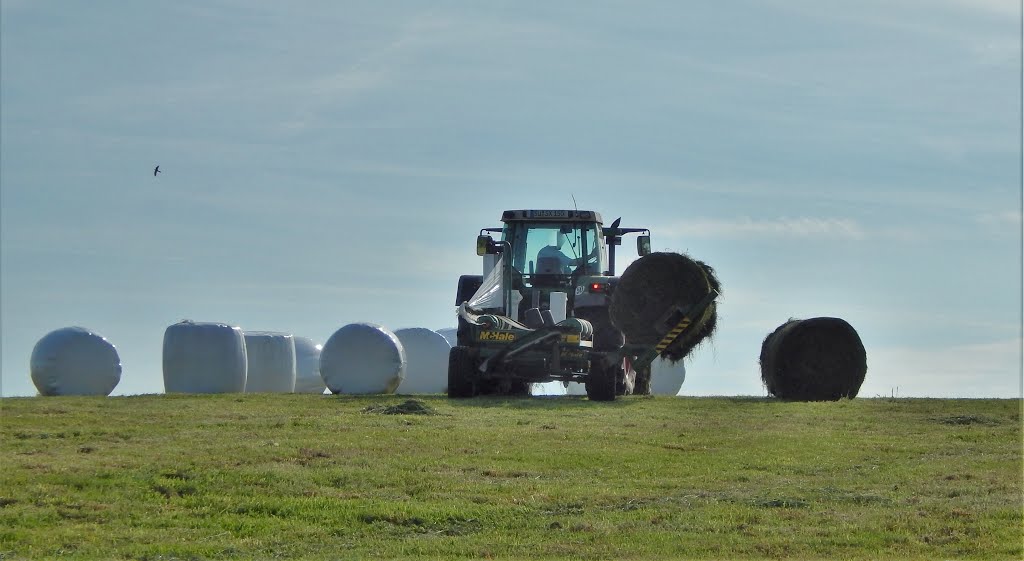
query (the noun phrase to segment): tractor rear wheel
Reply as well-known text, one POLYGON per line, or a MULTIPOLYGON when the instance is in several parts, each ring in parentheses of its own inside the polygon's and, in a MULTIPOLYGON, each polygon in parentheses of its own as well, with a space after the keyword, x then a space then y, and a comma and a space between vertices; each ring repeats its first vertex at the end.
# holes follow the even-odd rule
POLYGON ((470 348, 462 346, 455 346, 450 351, 448 369, 448 398, 467 398, 476 396, 476 360, 474 354, 470 348))
POLYGON ((602 357, 596 355, 591 361, 590 370, 585 382, 586 394, 591 401, 612 401, 616 398, 617 374, 620 369, 617 365, 607 365, 602 357))

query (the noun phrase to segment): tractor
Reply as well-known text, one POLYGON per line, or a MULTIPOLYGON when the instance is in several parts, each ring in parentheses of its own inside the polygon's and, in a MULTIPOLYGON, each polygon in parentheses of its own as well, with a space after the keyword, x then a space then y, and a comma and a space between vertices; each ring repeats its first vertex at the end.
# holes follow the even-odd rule
POLYGON ((636 239, 637 256, 651 254, 650 231, 645 228, 622 228, 618 219, 605 227, 599 212, 575 210, 505 210, 502 215, 503 227, 480 229, 475 249, 484 261, 482 275, 464 275, 459 278, 456 300, 458 311, 457 345, 450 350, 448 372, 448 396, 456 399, 481 395, 529 395, 531 384, 559 381, 584 383, 589 399, 606 402, 632 392, 636 372, 647 369, 660 352, 686 329, 692 319, 709 306, 718 293, 713 293, 689 310, 667 310, 660 329, 666 336, 658 345, 628 345, 609 315, 609 305, 616 286, 615 265, 616 250, 626 234, 639 234, 636 239))

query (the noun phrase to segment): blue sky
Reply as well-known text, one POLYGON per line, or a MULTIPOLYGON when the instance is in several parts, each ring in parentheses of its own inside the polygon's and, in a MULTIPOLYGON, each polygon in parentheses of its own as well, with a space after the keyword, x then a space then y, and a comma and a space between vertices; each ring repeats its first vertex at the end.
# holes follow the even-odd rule
POLYGON ((153 1, 39 2, 4 0, 0 8, 0 331, 2 335, 2 396, 35 395, 27 367, 33 344, 52 329, 79 324, 105 335, 117 348, 125 371, 114 394, 162 393, 161 347, 164 328, 184 318, 232 323, 248 330, 286 331, 322 342, 343 325, 363 320, 397 328, 452 326, 457 277, 481 269, 473 244, 478 229, 498 225, 502 209, 589 207, 627 226, 648 227, 656 250, 684 251, 716 268, 724 287, 719 333, 689 361, 683 395, 764 395, 757 362, 763 337, 791 317, 839 316, 857 328, 867 348, 869 369, 861 396, 1014 397, 1021 392, 1021 7, 1015 0, 896 0, 843 3, 791 0, 699 4, 671 2, 389 2, 153 1))

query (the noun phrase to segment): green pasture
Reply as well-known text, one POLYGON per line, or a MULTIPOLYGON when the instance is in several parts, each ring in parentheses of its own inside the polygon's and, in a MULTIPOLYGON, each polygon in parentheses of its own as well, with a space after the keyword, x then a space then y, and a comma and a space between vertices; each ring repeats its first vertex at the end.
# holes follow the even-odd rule
POLYGON ((247 395, 9 398, 0 400, 0 559, 479 559, 1019 559, 1023 558, 1021 400, 859 399, 825 403, 797 403, 758 398, 702 398, 630 397, 610 403, 593 403, 582 397, 450 400, 442 396, 381 396, 247 395))

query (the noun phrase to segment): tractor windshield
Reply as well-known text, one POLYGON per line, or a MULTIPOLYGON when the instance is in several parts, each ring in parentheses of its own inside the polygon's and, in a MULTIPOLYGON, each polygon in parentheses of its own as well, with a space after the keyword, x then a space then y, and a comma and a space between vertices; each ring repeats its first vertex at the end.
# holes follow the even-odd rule
POLYGON ((574 274, 599 274, 606 269, 605 245, 597 224, 593 222, 559 222, 551 221, 521 222, 507 222, 503 234, 503 239, 512 245, 512 265, 528 282, 541 276, 568 276, 574 274))

